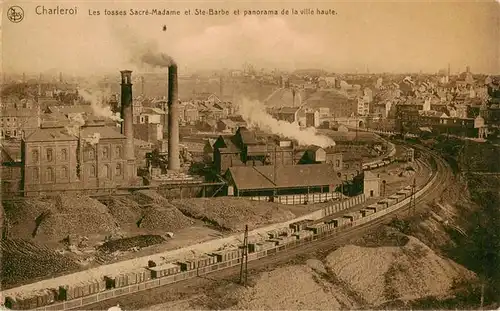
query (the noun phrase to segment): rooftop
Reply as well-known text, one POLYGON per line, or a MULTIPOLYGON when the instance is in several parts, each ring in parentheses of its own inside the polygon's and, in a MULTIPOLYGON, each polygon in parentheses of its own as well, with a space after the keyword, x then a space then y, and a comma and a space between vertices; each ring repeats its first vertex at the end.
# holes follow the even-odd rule
POLYGON ((319 186, 332 185, 336 185, 341 182, 332 166, 327 164, 308 164, 304 165, 275 166, 246 166, 232 167, 228 169, 236 186, 240 190, 272 189, 275 188, 289 188, 319 186), (274 176, 276 170, 276 179, 274 176))

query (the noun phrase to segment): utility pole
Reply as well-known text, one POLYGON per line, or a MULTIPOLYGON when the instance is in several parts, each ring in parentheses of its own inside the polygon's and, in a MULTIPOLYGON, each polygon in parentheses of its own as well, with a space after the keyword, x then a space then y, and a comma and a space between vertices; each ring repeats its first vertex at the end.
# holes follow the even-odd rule
POLYGON ((277 147, 275 144, 274 148, 274 152, 273 169, 273 181, 274 185, 273 196, 273 203, 275 198, 277 194, 276 184, 277 180, 277 147))
POLYGON ((415 189, 416 187, 416 179, 414 178, 413 180, 412 189, 410 205, 410 213, 414 213, 412 214, 415 215, 416 207, 415 189))
POLYGON ((245 287, 247 286, 248 272, 248 225, 245 225, 245 229, 243 245, 242 252, 241 260, 240 273, 240 284, 244 285, 245 287))

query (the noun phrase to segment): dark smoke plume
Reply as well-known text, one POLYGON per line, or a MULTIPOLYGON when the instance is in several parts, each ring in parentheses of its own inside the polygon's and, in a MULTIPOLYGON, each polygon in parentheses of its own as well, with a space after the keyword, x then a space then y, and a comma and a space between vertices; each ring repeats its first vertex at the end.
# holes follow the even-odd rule
POLYGON ((175 62, 172 57, 169 56, 164 53, 156 52, 150 51, 152 50, 148 50, 142 55, 141 60, 141 62, 156 67, 164 68, 175 64, 175 62))

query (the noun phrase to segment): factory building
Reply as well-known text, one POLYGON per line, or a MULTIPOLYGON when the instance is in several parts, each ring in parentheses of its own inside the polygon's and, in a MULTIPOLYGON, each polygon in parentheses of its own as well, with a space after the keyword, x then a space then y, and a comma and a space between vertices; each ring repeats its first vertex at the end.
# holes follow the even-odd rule
POLYGON ((108 127, 103 124, 89 124, 81 127, 77 137, 62 127, 43 127, 33 133, 22 141, 21 150, 23 166, 23 188, 28 195, 46 191, 109 188, 130 185, 135 172, 127 168, 128 164, 125 151, 127 143, 127 138, 112 127, 108 127))
POLYGON ((72 191, 106 189, 134 185, 138 183, 136 168, 133 132, 132 92, 131 71, 121 71, 122 87, 121 115, 122 121, 121 134, 117 126, 109 126, 106 120, 90 117, 84 114, 84 123, 72 123, 69 119, 64 122, 47 122, 41 125, 40 128, 24 138, 21 142, 22 189, 26 196, 35 195, 52 191, 72 191))
POLYGON ((320 164, 327 164, 337 171, 343 169, 343 155, 333 148, 327 148, 325 149, 315 146, 298 147, 293 141, 281 139, 277 137, 258 138, 255 132, 249 130, 245 127, 239 127, 234 136, 219 136, 212 146, 213 154, 213 162, 215 170, 220 174, 224 174, 228 168, 238 166, 253 166, 278 165, 285 166, 289 165, 320 164))

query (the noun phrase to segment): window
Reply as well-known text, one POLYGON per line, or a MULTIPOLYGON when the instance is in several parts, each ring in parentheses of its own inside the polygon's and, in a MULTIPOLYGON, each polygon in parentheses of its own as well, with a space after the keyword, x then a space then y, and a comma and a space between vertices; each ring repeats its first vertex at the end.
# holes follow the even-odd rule
POLYGON ((61 159, 62 161, 66 161, 67 159, 67 149, 62 149, 61 152, 61 159))
POLYGON ((89 177, 96 177, 96 167, 95 165, 91 165, 89 168, 89 177))
POLYGON ((68 171, 67 167, 62 167, 61 169, 60 176, 63 180, 64 179, 68 178, 68 171))
POLYGON ((54 180, 54 172, 53 168, 50 167, 46 169, 46 180, 50 182, 53 182, 54 180))
POLYGON ((122 151, 121 146, 116 146, 115 151, 115 157, 117 158, 121 158, 122 156, 122 151))
POLYGON ((46 150, 46 157, 48 162, 51 162, 53 159, 53 150, 50 148, 46 150))
POLYGON ((38 150, 32 150, 32 158, 33 162, 38 162, 39 160, 39 155, 38 150))
POLYGON ((109 157, 109 149, 108 147, 104 147, 102 150, 102 158, 104 159, 108 159, 109 157))
POLYGON ((372 190, 370 190, 370 197, 373 197, 374 195, 374 191, 372 190))
POLYGON ((94 159, 95 153, 94 155, 94 150, 92 149, 91 148, 88 152, 88 158, 90 159, 94 159))
POLYGON ((104 170, 105 178, 110 179, 111 177, 111 168, 110 166, 106 164, 104 167, 104 170))
POLYGON ((338 167, 336 168, 340 167, 340 160, 336 160, 335 165, 335 167, 338 167))
POLYGON ((120 163, 119 162, 116 166, 116 176, 121 176, 122 172, 122 168, 120 163))
POLYGON ((4 131, 2 129, 1 131, 1 137, 5 136, 4 135, 4 131))
POLYGON ((36 181, 34 182, 38 181, 39 177, 39 172, 38 168, 33 168, 32 173, 32 177, 33 181, 36 181))
POLYGON ((16 137, 17 137, 17 130, 14 130, 13 132, 13 136, 16 137))

